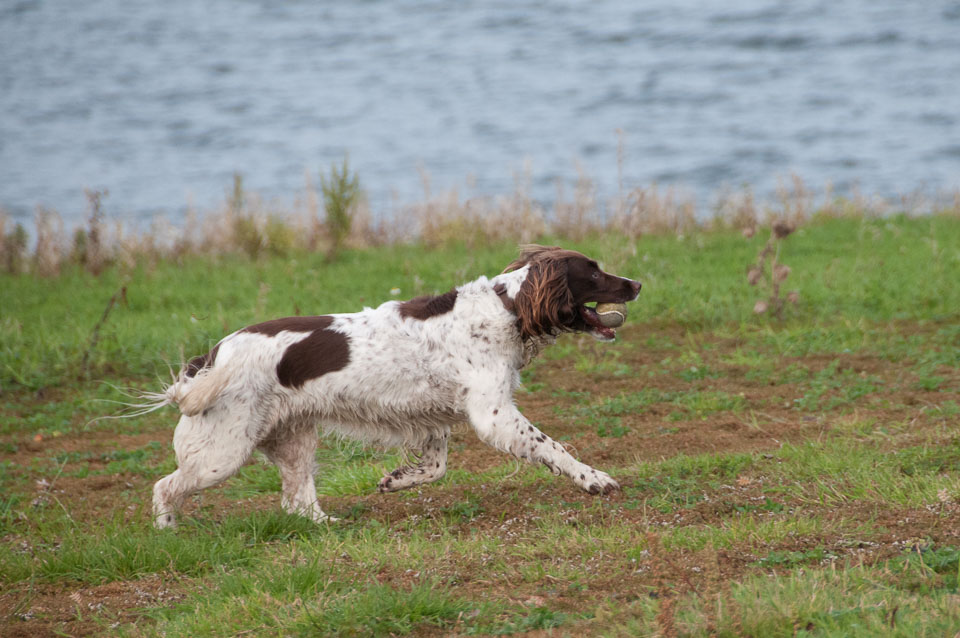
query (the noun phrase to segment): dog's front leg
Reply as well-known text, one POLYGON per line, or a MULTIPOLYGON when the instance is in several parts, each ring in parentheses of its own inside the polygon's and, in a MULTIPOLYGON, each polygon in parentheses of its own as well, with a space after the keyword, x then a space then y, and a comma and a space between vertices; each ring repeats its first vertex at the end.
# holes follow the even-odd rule
POLYGON ((607 474, 577 460, 560 445, 529 422, 516 407, 509 392, 498 389, 485 391, 481 390, 473 392, 468 398, 467 410, 471 423, 481 440, 500 450, 531 462, 544 464, 556 474, 563 474, 571 478, 579 487, 592 494, 608 493, 619 488, 618 483, 607 474))

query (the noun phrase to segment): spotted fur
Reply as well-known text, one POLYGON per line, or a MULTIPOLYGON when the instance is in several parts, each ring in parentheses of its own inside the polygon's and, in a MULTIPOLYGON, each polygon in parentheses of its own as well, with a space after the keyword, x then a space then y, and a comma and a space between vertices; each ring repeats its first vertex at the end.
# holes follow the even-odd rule
POLYGON ((355 313, 280 319, 242 329, 224 338, 206 355, 192 359, 156 404, 177 403, 182 414, 173 436, 178 469, 155 484, 153 501, 156 526, 173 526, 175 512, 187 495, 226 480, 259 448, 280 468, 283 507, 321 522, 328 518, 318 503, 314 483, 314 456, 319 426, 323 431, 370 443, 412 450, 418 458, 416 464, 394 470, 380 480, 379 491, 390 492, 434 481, 446 473, 447 439, 453 424, 470 422, 480 439, 500 450, 566 475, 590 494, 605 493, 619 486, 610 476, 579 461, 532 424, 518 411, 513 399, 522 367, 561 332, 586 332, 606 341, 613 331, 596 323, 585 303, 597 301, 630 301, 638 294, 641 284, 602 272, 595 262, 577 252, 529 246, 505 272, 490 279, 482 277, 437 297, 387 303, 355 313))

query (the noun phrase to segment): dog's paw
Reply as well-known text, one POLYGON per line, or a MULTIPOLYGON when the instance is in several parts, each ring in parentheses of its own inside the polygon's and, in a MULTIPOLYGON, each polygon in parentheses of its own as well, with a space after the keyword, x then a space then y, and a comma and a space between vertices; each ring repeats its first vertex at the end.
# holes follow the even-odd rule
POLYGON ((425 468, 422 464, 414 467, 401 467, 382 477, 378 484, 378 492, 383 493, 393 492, 407 489, 435 481, 444 476, 445 468, 438 462, 435 467, 425 468))
POLYGON ((378 493, 387 493, 392 492, 397 490, 398 488, 393 486, 395 480, 393 476, 387 475, 382 477, 378 484, 377 489, 378 493))
POLYGON ((578 486, 589 493, 594 495, 607 494, 620 489, 619 485, 614 479, 604 472, 588 467, 574 479, 578 486))
POLYGON ((394 471, 382 477, 378 484, 377 489, 379 493, 386 493, 398 491, 408 488, 411 484, 409 474, 401 468, 394 471))

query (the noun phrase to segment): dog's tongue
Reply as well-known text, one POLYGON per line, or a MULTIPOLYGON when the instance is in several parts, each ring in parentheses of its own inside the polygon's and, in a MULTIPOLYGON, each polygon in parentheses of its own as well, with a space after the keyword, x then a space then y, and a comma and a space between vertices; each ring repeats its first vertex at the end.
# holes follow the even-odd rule
POLYGON ((583 305, 580 308, 581 315, 586 322, 598 332, 606 338, 611 339, 615 338, 615 329, 603 325, 600 320, 599 316, 593 308, 583 305))

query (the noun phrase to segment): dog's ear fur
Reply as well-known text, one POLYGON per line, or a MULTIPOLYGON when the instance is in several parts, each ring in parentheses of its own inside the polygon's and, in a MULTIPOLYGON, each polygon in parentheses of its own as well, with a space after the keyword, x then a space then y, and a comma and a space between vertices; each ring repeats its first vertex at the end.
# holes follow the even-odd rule
POLYGON ((560 254, 561 248, 535 245, 526 245, 521 247, 521 255, 503 271, 512 271, 529 265, 529 271, 514 300, 514 310, 518 318, 518 325, 523 339, 549 334, 554 334, 565 324, 571 320, 574 312, 572 295, 567 283, 567 262, 560 254))
POLYGON ((545 246, 534 244, 525 244, 520 246, 520 255, 501 272, 505 273, 510 272, 521 268, 539 258, 544 257, 546 253, 553 251, 559 252, 563 248, 556 246, 545 246))

